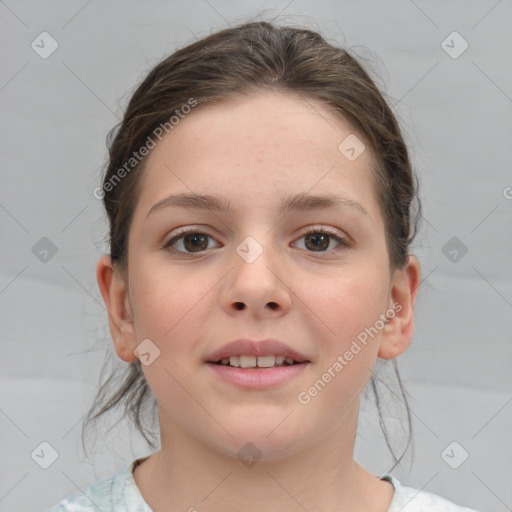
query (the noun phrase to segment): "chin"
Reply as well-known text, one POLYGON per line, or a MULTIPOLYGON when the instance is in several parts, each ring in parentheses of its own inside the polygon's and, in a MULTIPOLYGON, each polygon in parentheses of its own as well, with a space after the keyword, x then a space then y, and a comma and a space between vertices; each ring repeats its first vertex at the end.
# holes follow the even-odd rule
POLYGON ((277 460, 286 458, 300 451, 303 441, 302 437, 303 433, 298 429, 282 428, 283 423, 276 428, 280 421, 275 422, 260 422, 257 429, 253 424, 250 428, 241 429, 240 425, 236 427, 225 426, 232 435, 232 437, 227 434, 222 441, 217 439, 213 441, 216 449, 229 457, 235 457, 248 467, 252 467, 256 462, 277 460))

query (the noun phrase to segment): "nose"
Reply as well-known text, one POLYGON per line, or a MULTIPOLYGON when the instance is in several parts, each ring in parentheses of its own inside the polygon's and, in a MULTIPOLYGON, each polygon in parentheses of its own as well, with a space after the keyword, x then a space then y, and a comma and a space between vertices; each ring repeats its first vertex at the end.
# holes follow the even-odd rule
MULTIPOLYGON (((271 248, 270 236, 266 238, 268 243, 260 244, 254 237, 248 237, 234 250, 229 262, 231 269, 223 282, 219 297, 223 309, 230 315, 239 314, 246 314, 255 318, 274 317, 284 315, 291 307, 291 276, 285 270, 279 250, 271 248)), ((265 237, 261 235, 260 240, 265 237)))

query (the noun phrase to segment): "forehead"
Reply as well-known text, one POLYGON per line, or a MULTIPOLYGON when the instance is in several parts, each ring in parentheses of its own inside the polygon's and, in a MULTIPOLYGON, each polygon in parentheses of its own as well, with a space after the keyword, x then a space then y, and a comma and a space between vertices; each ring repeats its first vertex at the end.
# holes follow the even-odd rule
POLYGON ((371 150, 359 133, 320 101, 296 95, 268 92, 261 93, 198 106, 180 120, 179 124, 160 141, 147 157, 139 198, 140 207, 145 216, 155 203, 171 193, 190 193, 228 196, 236 206, 266 204, 273 198, 294 193, 336 194, 336 191, 363 204, 372 219, 378 214, 370 167, 374 161, 371 150), (356 159, 347 158, 346 140, 361 144, 354 149, 362 151, 356 159))

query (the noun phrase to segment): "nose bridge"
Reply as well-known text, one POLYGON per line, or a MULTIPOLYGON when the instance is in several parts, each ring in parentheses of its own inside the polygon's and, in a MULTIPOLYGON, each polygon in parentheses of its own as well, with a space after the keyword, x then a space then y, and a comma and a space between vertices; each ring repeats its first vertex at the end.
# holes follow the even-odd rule
POLYGON ((272 256, 272 252, 276 249, 275 244, 276 235, 275 222, 262 208, 261 204, 258 208, 253 209, 249 215, 246 215, 246 210, 242 210, 236 224, 236 233, 238 238, 235 242, 234 249, 239 258, 245 263, 250 265, 261 260, 263 254, 265 260, 272 256))
POLYGON ((263 227, 258 230, 253 230, 251 235, 248 235, 236 246, 235 251, 238 257, 242 261, 236 261, 235 266, 237 274, 241 274, 248 278, 247 274, 255 273, 260 281, 268 279, 267 274, 273 275, 270 269, 276 271, 277 262, 276 253, 280 250, 273 245, 275 241, 272 232, 263 227))

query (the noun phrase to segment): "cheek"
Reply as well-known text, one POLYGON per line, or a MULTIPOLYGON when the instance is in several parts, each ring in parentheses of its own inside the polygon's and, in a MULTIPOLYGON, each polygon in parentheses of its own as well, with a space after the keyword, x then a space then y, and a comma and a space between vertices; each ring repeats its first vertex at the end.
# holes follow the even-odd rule
POLYGON ((135 329, 138 341, 149 339, 156 345, 159 354, 150 365, 142 366, 147 381, 158 402, 168 411, 179 411, 184 418, 197 412, 193 401, 185 390, 194 388, 190 382, 198 356, 196 355, 199 332, 209 309, 208 303, 208 291, 212 288, 212 284, 184 267, 182 272, 162 266, 148 266, 133 271, 131 287, 134 298, 135 320, 135 329))
POLYGON ((135 330, 138 342, 148 339, 155 344, 158 356, 152 364, 143 368, 148 382, 158 400, 171 401, 168 407, 178 404, 182 408, 189 398, 185 395, 181 396, 183 390, 178 383, 188 383, 197 365, 201 365, 203 354, 200 350, 208 320, 208 315, 212 308, 211 300, 215 291, 215 281, 206 278, 200 273, 184 267, 178 270, 162 265, 146 265, 133 272, 132 291, 136 300, 134 304, 135 314, 135 330))
POLYGON ((351 268, 349 276, 334 279, 330 277, 325 279, 323 283, 318 280, 314 286, 305 287, 302 291, 305 303, 314 314, 309 316, 312 320, 316 319, 318 324, 327 335, 324 350, 325 354, 331 354, 335 351, 344 350, 351 341, 367 328, 374 325, 380 314, 386 312, 386 295, 382 277, 376 276, 369 267, 362 270, 351 268))
MULTIPOLYGON (((350 276, 341 278, 319 287, 311 287, 307 296, 307 305, 316 315, 307 315, 316 325, 318 336, 318 344, 321 345, 320 356, 314 377, 308 388, 303 389, 303 401, 299 400, 300 405, 312 413, 315 408, 319 414, 327 415, 333 423, 346 413, 348 407, 360 394, 371 377, 377 356, 381 330, 373 329, 381 314, 386 312, 386 295, 382 277, 376 276, 369 266, 361 271, 351 268, 350 276)), ((309 329, 312 333, 316 331, 311 324, 309 329)))
POLYGON ((136 315, 136 330, 139 335, 149 338, 153 337, 161 342, 164 348, 177 338, 177 334, 187 337, 191 324, 198 321, 197 317, 201 312, 211 286, 199 273, 195 273, 188 268, 177 269, 172 270, 165 266, 155 266, 151 268, 147 267, 133 272, 132 295, 134 299, 134 307, 136 315))

